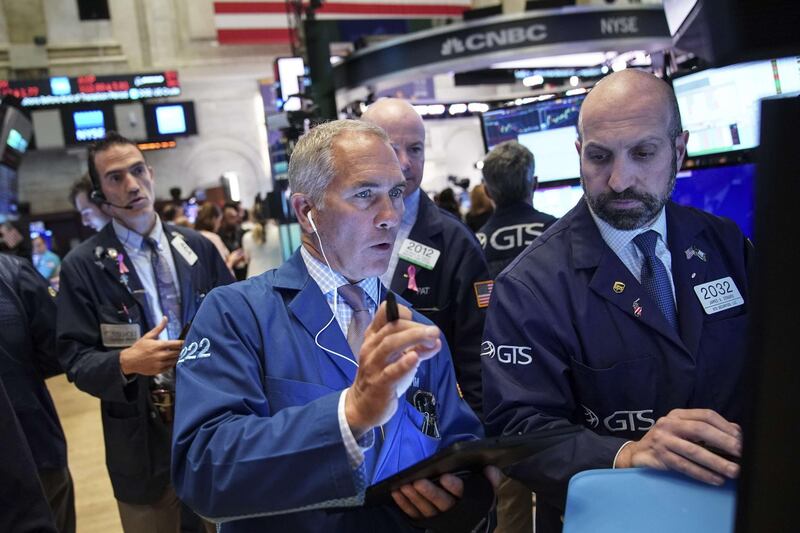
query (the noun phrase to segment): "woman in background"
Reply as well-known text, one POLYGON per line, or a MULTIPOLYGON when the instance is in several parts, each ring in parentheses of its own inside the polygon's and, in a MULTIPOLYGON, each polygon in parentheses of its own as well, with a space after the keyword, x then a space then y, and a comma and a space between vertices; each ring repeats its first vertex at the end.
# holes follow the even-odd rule
POLYGON ((493 203, 486 193, 484 184, 477 184, 470 192, 470 209, 466 215, 465 220, 467 224, 474 233, 477 233, 484 224, 485 224, 492 214, 494 209, 493 203))
POLYGON ((263 208, 262 204, 257 203, 251 212, 253 221, 253 228, 242 237, 242 246, 247 263, 247 278, 254 277, 268 270, 276 268, 281 265, 282 259, 279 230, 277 225, 273 219, 266 219, 263 214, 263 208))
POLYGON ((244 254, 241 248, 229 253, 229 251, 217 233, 222 221, 222 211, 218 205, 210 202, 205 202, 199 209, 195 222, 194 229, 199 232, 214 244, 231 272, 233 275, 233 265, 240 261, 244 254))
POLYGON ((462 220, 459 204, 456 198, 454 191, 449 187, 442 190, 435 199, 437 206, 451 213, 461 220, 462 220))

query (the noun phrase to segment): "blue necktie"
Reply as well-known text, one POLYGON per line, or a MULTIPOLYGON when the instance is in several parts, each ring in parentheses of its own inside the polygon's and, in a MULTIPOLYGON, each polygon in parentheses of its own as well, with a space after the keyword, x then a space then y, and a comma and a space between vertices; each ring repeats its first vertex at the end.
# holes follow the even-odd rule
MULTIPOLYGON (((364 340, 365 332, 372 320, 366 298, 366 293, 360 286, 353 284, 339 286, 338 290, 339 294, 351 308, 353 313, 348 327, 347 340, 356 359, 358 359, 360 350, 364 340)), ((374 442, 372 449, 366 452, 364 462, 366 478, 366 485, 370 484, 374 476, 377 461, 383 442, 382 428, 376 426, 374 442)))
POLYGON ((655 302, 673 329, 677 330, 678 324, 671 283, 666 267, 656 255, 655 250, 658 237, 658 233, 652 229, 635 236, 633 240, 644 256, 641 272, 641 283, 647 293, 655 302))
POLYGON ((366 330, 371 322, 371 318, 368 306, 366 300, 366 293, 359 285, 349 284, 338 287, 339 295, 345 300, 352 310, 352 316, 348 327, 347 340, 356 359, 358 358, 361 346, 363 342, 366 330))
MULTIPOLYGON (((167 261, 159 255, 159 243, 151 237, 143 238, 143 244, 150 249, 150 254, 161 311, 168 319, 166 329, 170 340, 179 339, 181 328, 181 310, 180 295, 176 287, 167 261)), ((170 370, 155 377, 156 385, 171 385, 174 381, 174 370, 170 370)), ((162 318, 156 315, 154 310, 150 311, 156 326, 162 318)))

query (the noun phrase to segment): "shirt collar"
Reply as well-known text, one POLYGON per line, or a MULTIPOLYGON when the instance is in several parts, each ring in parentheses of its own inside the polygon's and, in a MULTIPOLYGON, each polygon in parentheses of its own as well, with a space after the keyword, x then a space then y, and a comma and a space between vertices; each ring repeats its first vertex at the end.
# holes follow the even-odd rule
MULTIPOLYGON (((331 295, 341 286, 351 284, 340 274, 332 270, 324 263, 315 258, 306 250, 305 246, 301 245, 301 255, 305 264, 309 274, 317 284, 324 295, 331 295)), ((370 300, 369 305, 374 308, 377 308, 379 298, 378 295, 379 282, 377 277, 364 278, 356 284, 364 290, 370 300)))
POLYGON ((413 193, 404 199, 404 212, 400 223, 405 226, 412 226, 415 224, 419 208, 421 189, 417 188, 413 193))
MULTIPOLYGON (((120 223, 116 218, 112 218, 112 223, 114 231, 118 239, 127 249, 136 250, 141 249, 144 236, 128 228, 120 223)), ((152 238, 160 245, 163 234, 163 227, 159 217, 156 213, 156 221, 154 226, 148 236, 152 238)))
POLYGON ((656 231, 666 246, 667 240, 666 209, 663 206, 659 214, 651 224, 631 230, 621 230, 616 228, 596 215, 589 205, 589 210, 603 239, 606 243, 618 256, 622 253, 623 249, 627 247, 636 236, 647 231, 652 230, 656 231))

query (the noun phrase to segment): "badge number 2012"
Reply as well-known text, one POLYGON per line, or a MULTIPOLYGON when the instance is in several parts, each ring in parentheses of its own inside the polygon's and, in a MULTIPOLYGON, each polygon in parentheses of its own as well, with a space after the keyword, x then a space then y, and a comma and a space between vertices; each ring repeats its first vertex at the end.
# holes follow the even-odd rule
POLYGON ((402 259, 426 269, 431 270, 435 267, 441 252, 436 249, 410 239, 405 239, 402 244, 398 255, 402 259))
POLYGON ((179 355, 177 363, 178 365, 185 361, 195 359, 206 358, 211 356, 210 350, 210 342, 208 338, 202 338, 200 341, 194 342, 184 346, 179 355))

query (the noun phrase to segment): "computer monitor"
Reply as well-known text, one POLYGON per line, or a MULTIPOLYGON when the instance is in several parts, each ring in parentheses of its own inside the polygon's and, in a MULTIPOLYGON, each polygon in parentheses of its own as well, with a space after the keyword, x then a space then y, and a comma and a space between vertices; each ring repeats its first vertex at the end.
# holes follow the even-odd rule
POLYGON ((709 69, 675 78, 672 82, 678 102, 683 127, 690 132, 687 150, 689 156, 693 157, 756 148, 759 143, 759 125, 760 103, 762 99, 795 96, 800 94, 800 57, 793 56, 777 59, 737 64, 715 69, 709 69))
POLYGON ((104 138, 107 132, 116 129, 116 122, 113 111, 113 106, 107 104, 92 106, 67 106, 60 108, 65 145, 71 145, 88 144, 104 138))
POLYGON ((197 128, 193 102, 168 102, 170 103, 144 104, 144 111, 147 134, 148 139, 158 140, 163 139, 171 139, 175 137, 193 135, 197 134, 197 128))
POLYGON ((514 140, 527 147, 535 155, 535 171, 540 183, 576 178, 580 175, 580 166, 579 157, 574 144, 577 138, 577 125, 578 115, 584 95, 566 98, 549 100, 487 111, 481 116, 485 147, 487 152, 502 142, 514 140))
POLYGON ((534 193, 533 204, 536 209, 559 218, 563 216, 576 205, 583 195, 583 191, 578 181, 576 180, 563 185, 548 187, 539 187, 534 193))
POLYGON ((682 171, 678 175, 672 200, 679 204, 692 206, 722 217, 730 218, 737 223, 744 234, 749 237, 753 237, 754 196, 753 193, 756 168, 754 164, 735 165, 682 171))

